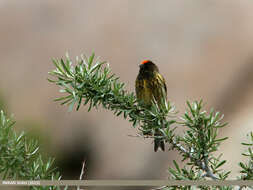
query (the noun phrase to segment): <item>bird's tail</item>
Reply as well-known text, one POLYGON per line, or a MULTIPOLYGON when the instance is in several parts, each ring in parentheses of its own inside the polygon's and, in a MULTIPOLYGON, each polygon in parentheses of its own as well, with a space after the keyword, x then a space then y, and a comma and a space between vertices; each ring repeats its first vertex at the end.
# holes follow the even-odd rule
MULTIPOLYGON (((164 140, 157 138, 155 138, 154 141, 154 150, 156 153, 159 147, 162 151, 165 151, 165 145, 164 140)), ((155 136, 160 136, 161 135, 159 131, 156 131, 155 134, 155 136)))

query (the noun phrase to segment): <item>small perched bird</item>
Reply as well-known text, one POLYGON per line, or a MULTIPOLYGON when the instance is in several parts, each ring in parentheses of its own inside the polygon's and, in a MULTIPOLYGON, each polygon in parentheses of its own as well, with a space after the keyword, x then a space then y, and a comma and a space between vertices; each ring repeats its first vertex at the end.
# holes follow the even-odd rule
MULTIPOLYGON (((145 60, 140 64, 140 68, 139 73, 137 77, 135 85, 136 95, 139 102, 143 104, 147 107, 149 108, 152 106, 152 102, 156 102, 160 110, 163 105, 164 101, 162 100, 167 100, 167 90, 165 80, 161 74, 159 72, 158 68, 153 62, 149 60, 145 60)), ((154 142, 154 150, 155 152, 158 150, 159 146, 163 152, 165 148, 164 140, 159 139, 155 139, 154 142)), ((158 130, 156 130, 154 135, 160 136, 161 132, 158 130)))

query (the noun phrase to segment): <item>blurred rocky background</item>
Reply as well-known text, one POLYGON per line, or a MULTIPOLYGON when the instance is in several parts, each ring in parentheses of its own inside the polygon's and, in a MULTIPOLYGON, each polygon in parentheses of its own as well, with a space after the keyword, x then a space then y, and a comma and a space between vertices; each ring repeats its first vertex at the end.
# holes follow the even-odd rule
POLYGON ((177 107, 181 114, 184 114, 186 100, 198 100, 202 98, 206 104, 207 109, 212 107, 225 114, 224 120, 229 122, 229 126, 220 132, 220 137, 229 136, 228 140, 221 147, 218 153, 222 153, 227 160, 226 169, 232 169, 234 178, 238 172, 239 168, 237 164, 242 158, 243 148, 240 143, 246 140, 246 134, 253 129, 253 86, 253 25, 252 21, 253 13, 253 4, 251 0, 238 1, 202 0, 190 1, 186 0, 156 1, 146 0, 126 1, 110 0, 106 1, 92 0, 61 1, 51 0, 0 0, 0 104, 9 114, 13 113, 17 123, 16 130, 25 130, 40 139, 45 155, 56 156, 56 164, 63 175, 63 179, 79 179, 82 161, 86 160, 85 179, 166 179, 168 175, 167 170, 173 159, 180 159, 176 152, 162 152, 154 153, 151 141, 127 136, 136 134, 136 130, 132 128, 130 123, 121 117, 116 117, 109 111, 103 109, 93 110, 88 113, 86 107, 82 107, 79 111, 67 112, 67 107, 58 105, 53 99, 60 96, 59 89, 47 81, 48 71, 55 69, 50 59, 63 57, 67 51, 73 59, 82 53, 89 55, 94 51, 103 60, 109 61, 111 69, 125 83, 129 91, 134 91, 134 85, 138 70, 138 64, 144 59, 150 59, 158 65, 167 82, 168 97, 177 107))

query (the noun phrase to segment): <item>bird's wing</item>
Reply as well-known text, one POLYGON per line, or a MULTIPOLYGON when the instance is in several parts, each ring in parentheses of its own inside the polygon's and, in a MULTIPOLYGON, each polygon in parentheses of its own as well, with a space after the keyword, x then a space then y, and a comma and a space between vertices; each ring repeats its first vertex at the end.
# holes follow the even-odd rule
POLYGON ((142 94, 144 86, 144 81, 139 79, 139 78, 138 76, 135 82, 135 90, 137 98, 137 99, 141 100, 139 99, 142 99, 142 94))
POLYGON ((145 79, 143 79, 137 78, 135 86, 136 95, 138 100, 139 101, 143 103, 144 103, 145 106, 151 106, 152 102, 153 93, 152 92, 152 85, 151 85, 149 80, 145 79))
POLYGON ((160 108, 165 106, 166 108, 167 106, 167 89, 166 85, 165 80, 163 77, 163 76, 158 73, 157 73, 155 77, 155 79, 152 84, 153 88, 152 93, 153 91, 154 98, 160 108))
POLYGON ((163 88, 165 92, 165 96, 167 100, 167 91, 166 82, 164 78, 161 74, 158 74, 157 77, 158 81, 161 85, 163 88))

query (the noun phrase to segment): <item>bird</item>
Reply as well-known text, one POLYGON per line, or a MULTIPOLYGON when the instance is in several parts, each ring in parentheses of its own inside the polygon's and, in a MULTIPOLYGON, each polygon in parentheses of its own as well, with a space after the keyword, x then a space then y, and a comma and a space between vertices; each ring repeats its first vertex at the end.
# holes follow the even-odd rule
MULTIPOLYGON (((166 104, 167 96, 167 89, 165 80, 163 76, 159 73, 159 69, 158 68, 152 61, 148 60, 143 60, 139 66, 139 72, 135 82, 135 90, 138 102, 147 108, 150 109, 154 101, 155 102, 156 102, 159 108, 160 109, 161 109, 165 102, 166 104)), ((159 147, 164 152, 165 148, 164 140, 156 138, 154 140, 154 150, 156 153, 159 147)), ((154 133, 154 136, 161 136, 161 133, 157 128, 154 133)))

